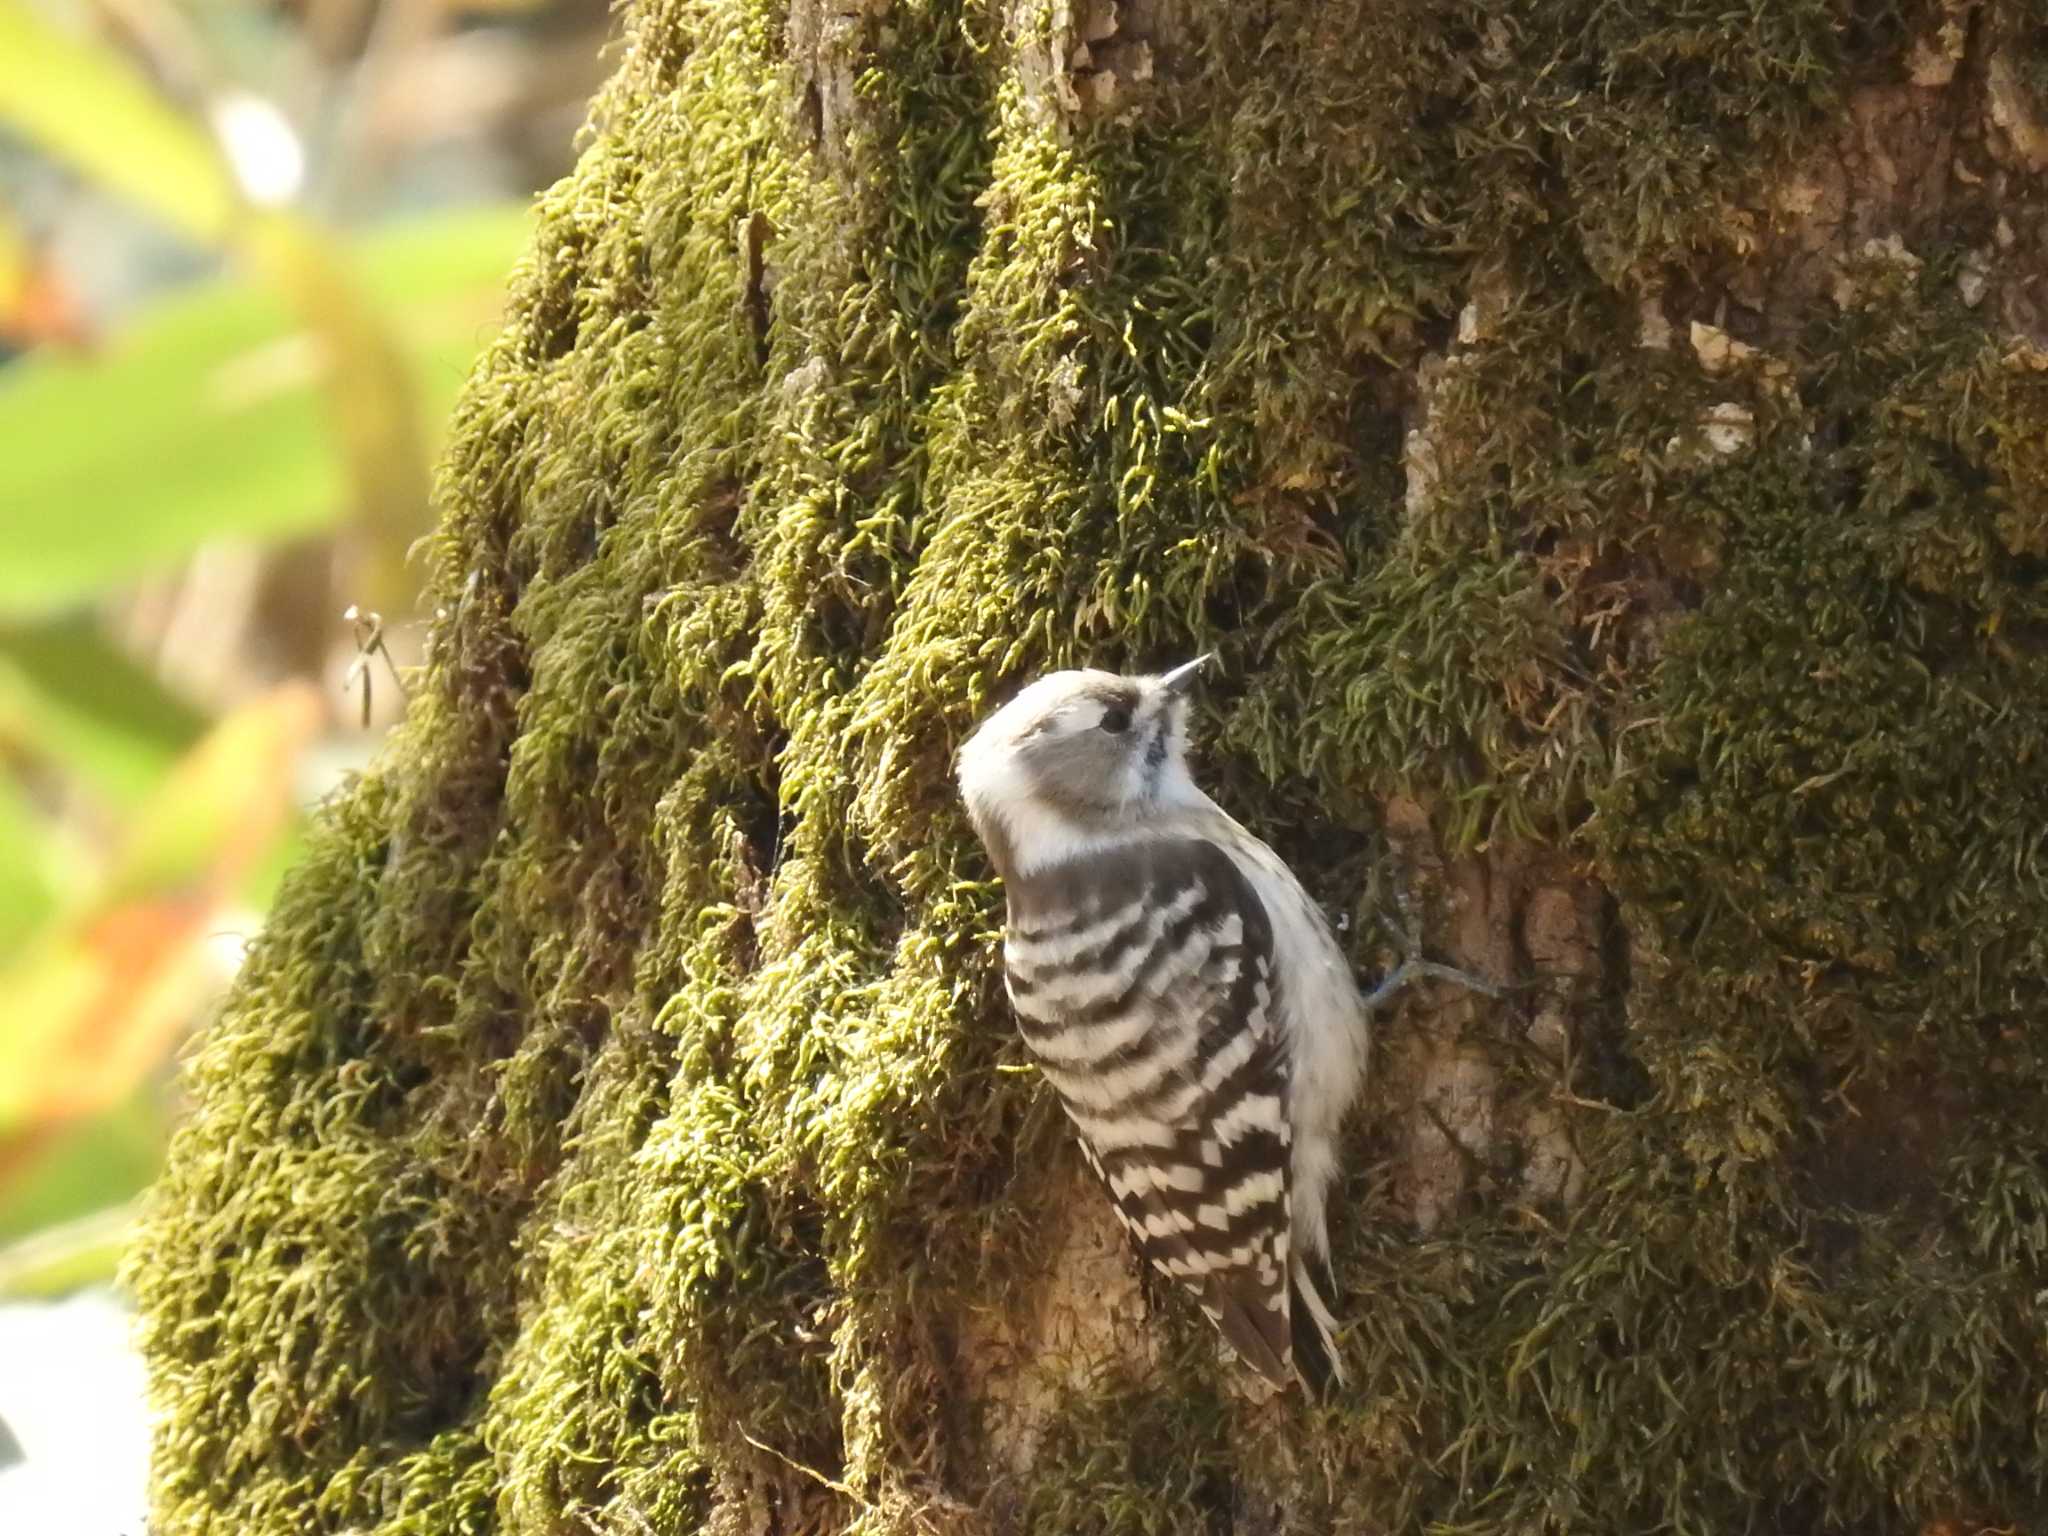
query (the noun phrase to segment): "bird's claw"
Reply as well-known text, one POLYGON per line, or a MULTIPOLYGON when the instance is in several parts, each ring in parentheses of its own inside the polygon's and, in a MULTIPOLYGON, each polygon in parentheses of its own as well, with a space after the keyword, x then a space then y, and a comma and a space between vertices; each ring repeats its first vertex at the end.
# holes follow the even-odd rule
POLYGON ((1364 999, 1368 1012, 1376 1011, 1411 983, 1427 978, 1452 982, 1494 1000, 1503 996, 1503 988, 1487 979, 1455 967, 1427 960, 1422 953, 1421 912, 1406 884, 1395 879, 1394 899, 1401 921, 1382 913, 1381 923, 1400 946, 1403 959, 1364 999))

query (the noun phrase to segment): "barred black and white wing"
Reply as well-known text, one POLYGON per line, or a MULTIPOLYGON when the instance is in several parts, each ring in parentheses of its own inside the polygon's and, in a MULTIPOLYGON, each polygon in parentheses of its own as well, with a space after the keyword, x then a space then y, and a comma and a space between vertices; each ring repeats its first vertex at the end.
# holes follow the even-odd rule
MULTIPOLYGON (((1006 979, 1025 1043, 1057 1090, 1142 1257, 1189 1288, 1242 1359, 1278 1384, 1292 1379, 1297 1331, 1290 1259, 1290 1145, 1287 1044, 1280 1022, 1270 919, 1250 882, 1218 844, 1197 838, 1146 839, 1009 880, 1006 979)), ((1304 1359, 1304 1374, 1318 1386, 1328 1360, 1304 1359)), ((1303 1354, 1322 1354, 1310 1329, 1303 1354)))

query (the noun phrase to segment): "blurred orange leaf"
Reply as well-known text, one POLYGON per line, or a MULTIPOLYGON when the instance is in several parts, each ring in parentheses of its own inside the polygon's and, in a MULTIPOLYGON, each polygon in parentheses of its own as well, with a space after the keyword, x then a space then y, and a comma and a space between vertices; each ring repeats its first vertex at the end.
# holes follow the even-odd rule
POLYGON ((130 837, 99 892, 87 903, 60 916, 0 972, 0 993, 9 999, 12 1027, 0 1036, 0 1189, 22 1172, 66 1125, 124 1100, 166 1057, 219 971, 209 951, 242 883, 291 824, 295 762, 320 720, 320 703, 311 687, 287 687, 223 720, 181 761, 139 811, 130 837))

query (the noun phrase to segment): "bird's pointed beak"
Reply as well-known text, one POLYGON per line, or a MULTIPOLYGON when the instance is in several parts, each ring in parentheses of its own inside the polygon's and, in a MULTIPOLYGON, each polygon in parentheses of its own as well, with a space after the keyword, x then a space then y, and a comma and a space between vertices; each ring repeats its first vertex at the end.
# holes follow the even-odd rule
POLYGON ((1185 692, 1204 665, 1213 658, 1214 653, 1205 653, 1168 671, 1159 678, 1159 686, 1168 693, 1177 695, 1185 692))

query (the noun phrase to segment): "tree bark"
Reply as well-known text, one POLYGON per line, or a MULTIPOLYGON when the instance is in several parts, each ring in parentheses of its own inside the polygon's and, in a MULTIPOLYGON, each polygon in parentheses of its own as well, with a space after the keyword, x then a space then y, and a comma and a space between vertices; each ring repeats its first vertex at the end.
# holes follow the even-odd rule
POLYGON ((545 199, 506 330, 469 384, 442 484, 431 650, 410 718, 375 768, 330 805, 230 1003, 191 1056, 193 1099, 134 1271, 160 1398, 159 1533, 1706 1531, 2023 1529, 2048 1519, 2048 780, 2048 351, 2042 350, 2048 21, 2037 0, 1453 3, 1427 0, 640 0, 578 171, 545 199), (1204 782, 1302 872, 1370 977, 1394 956, 1383 921, 1413 891, 1433 954, 1514 984, 1502 1003, 1428 989, 1382 1017, 1334 1226, 1350 1382, 1323 1408, 1254 1391, 1190 1303, 1139 1275, 1016 1040, 996 983, 1001 896, 950 789, 951 752, 1005 690, 1054 665, 1148 666, 1219 652, 1195 725, 1204 782))

